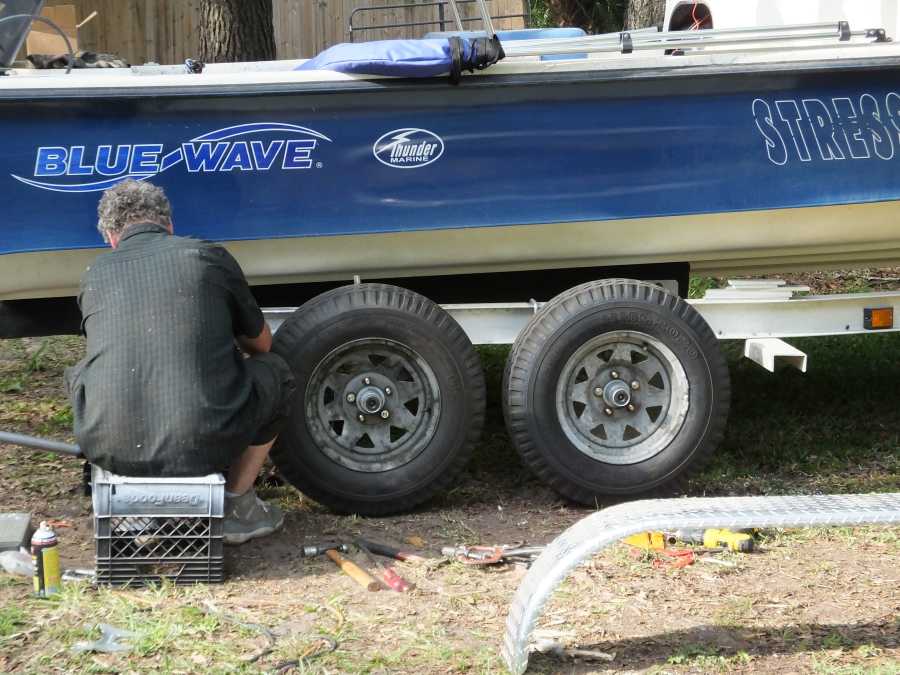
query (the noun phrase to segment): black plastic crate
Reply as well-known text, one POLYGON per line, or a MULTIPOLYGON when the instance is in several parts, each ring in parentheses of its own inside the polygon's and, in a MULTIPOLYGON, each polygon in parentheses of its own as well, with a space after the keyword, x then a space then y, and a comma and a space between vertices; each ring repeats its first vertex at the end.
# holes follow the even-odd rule
POLYGON ((224 508, 224 477, 220 474, 198 477, 176 478, 135 478, 116 475, 93 466, 92 483, 97 582, 101 584, 138 586, 165 580, 178 584, 222 582, 224 577, 223 532, 224 508))

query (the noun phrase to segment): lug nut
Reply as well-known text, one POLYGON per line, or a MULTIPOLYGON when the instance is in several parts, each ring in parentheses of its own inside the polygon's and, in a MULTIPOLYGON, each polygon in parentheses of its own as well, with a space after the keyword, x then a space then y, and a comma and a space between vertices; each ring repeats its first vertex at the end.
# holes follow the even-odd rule
POLYGON ((366 420, 365 416, 363 414, 359 414, 357 420, 358 418, 359 422, 365 422, 366 420))
POLYGON ((365 385, 370 385, 371 383, 371 382, 370 378, 367 377, 363 379, 365 385))
POLYGON ((390 415, 389 410, 385 409, 381 411, 381 418, 384 419, 388 419, 390 415))
POLYGON ((385 391, 385 394, 390 395, 392 394, 392 391, 390 387, 386 387, 384 391, 385 391))
POLYGON ((613 411, 611 408, 607 407, 605 409, 604 407, 604 412, 607 416, 611 416, 613 415, 613 411))
POLYGON ((602 397, 603 393, 603 389, 601 387, 598 387, 594 388, 593 392, 596 397, 602 397))
POLYGON ((632 390, 636 390, 635 391, 640 389, 640 384, 639 382, 635 380, 636 381, 632 381, 630 387, 631 385, 632 390))
POLYGON ((351 403, 355 402, 356 398, 355 394, 351 393, 348 393, 346 399, 347 397, 347 401, 351 403))
POLYGON ((628 411, 632 412, 636 411, 634 410, 636 409, 634 404, 628 404, 627 407, 628 411))
POLYGON ((610 374, 612 379, 619 379, 619 373, 616 371, 612 371, 610 374))

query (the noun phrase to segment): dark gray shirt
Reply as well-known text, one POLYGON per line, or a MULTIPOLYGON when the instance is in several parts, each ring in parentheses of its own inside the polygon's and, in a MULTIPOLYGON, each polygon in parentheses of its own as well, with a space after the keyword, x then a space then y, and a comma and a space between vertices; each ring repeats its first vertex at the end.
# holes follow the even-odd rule
POLYGON ((82 278, 79 300, 87 342, 86 358, 67 373, 72 399, 76 437, 86 457, 106 469, 125 475, 150 476, 194 475, 225 465, 250 443, 259 422, 254 387, 233 338, 237 336, 258 337, 265 321, 237 262, 224 248, 208 242, 171 235, 155 223, 128 227, 116 250, 100 255, 82 278))

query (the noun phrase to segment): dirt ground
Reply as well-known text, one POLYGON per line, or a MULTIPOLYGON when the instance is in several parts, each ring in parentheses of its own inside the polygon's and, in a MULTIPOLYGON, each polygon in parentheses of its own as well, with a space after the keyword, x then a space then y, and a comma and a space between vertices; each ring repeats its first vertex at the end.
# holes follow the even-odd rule
MULTIPOLYGON (((299 558, 299 544, 365 537, 434 555, 446 544, 544 544, 592 510, 565 503, 530 476, 508 444, 499 407, 499 377, 505 350, 485 349, 483 354, 489 385, 489 411, 484 440, 456 488, 411 514, 375 519, 336 516, 286 486, 265 486, 262 495, 279 501, 286 511, 285 529, 275 537, 226 550, 227 580, 223 585, 126 591, 68 584, 61 597, 50 602, 29 597, 29 581, 0 573, 0 672, 141 672, 504 673, 499 654, 509 602, 525 571, 515 566, 473 568, 456 562, 400 563, 397 567, 417 588, 408 594, 364 591, 325 558, 299 558), (122 654, 76 654, 73 643, 94 637, 98 621, 134 631, 133 650, 122 654)), ((621 544, 586 562, 561 587, 541 616, 540 635, 568 647, 599 652, 593 657, 534 654, 530 673, 603 673, 607 672, 900 673, 900 527, 763 531, 754 554, 711 554, 726 565, 703 561, 682 569, 654 566, 652 557, 621 544)), ((811 373, 781 372, 771 375, 738 357, 738 345, 727 345, 734 390, 731 424, 718 458, 690 484, 688 495, 900 491, 900 416, 896 395, 900 369, 900 335, 797 341, 810 355, 811 373)), ((0 445, 0 512, 27 511, 38 520, 57 519, 64 567, 92 567, 93 545, 90 499, 82 495, 80 460, 0 445)), ((69 440, 71 415, 62 390, 62 369, 81 355, 80 338, 0 341, 0 428, 69 440)), ((898 270, 872 270, 853 277, 893 278, 898 270)), ((823 275, 824 290, 834 278, 823 275)))

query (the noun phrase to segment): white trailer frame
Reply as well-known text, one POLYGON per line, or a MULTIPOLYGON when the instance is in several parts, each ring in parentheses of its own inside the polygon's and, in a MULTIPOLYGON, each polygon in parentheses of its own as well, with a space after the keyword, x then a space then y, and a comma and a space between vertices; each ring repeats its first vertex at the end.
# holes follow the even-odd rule
MULTIPOLYGON (((895 317, 900 317, 900 291, 875 292, 794 297, 795 293, 807 291, 806 287, 787 286, 782 280, 730 281, 728 288, 709 291, 703 299, 687 300, 703 317, 720 340, 745 340, 744 356, 773 372, 778 365, 794 366, 805 373, 807 366, 807 355, 781 338, 813 337, 894 332, 900 331, 900 325, 895 321, 890 328, 875 329, 865 328, 866 311, 889 308, 895 317)), ((530 319, 545 303, 532 300, 527 302, 502 303, 447 304, 441 306, 460 324, 474 345, 495 345, 512 344, 530 319)), ((273 334, 296 309, 292 307, 265 308, 264 312, 273 334)), ((671 282, 657 282, 671 288, 671 282)))

